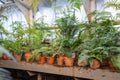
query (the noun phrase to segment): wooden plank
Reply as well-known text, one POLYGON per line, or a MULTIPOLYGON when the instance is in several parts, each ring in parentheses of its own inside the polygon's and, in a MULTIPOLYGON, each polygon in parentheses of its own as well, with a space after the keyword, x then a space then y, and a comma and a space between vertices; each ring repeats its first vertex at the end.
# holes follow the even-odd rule
POLYGON ((81 67, 60 67, 53 65, 43 64, 29 63, 23 62, 19 62, 7 61, 1 60, 0 63, 1 61, 0 67, 5 68, 15 69, 24 70, 32 71, 36 72, 45 73, 54 74, 68 76, 80 78, 86 78, 96 80, 120 80, 120 73, 116 72, 111 72, 108 70, 100 70, 102 69, 93 70, 89 68, 90 69, 85 69, 81 67))
POLYGON ((9 68, 16 69, 25 70, 38 72, 49 73, 54 74, 58 74, 70 76, 73 76, 73 70, 72 72, 73 68, 74 67, 68 67, 70 68, 66 67, 59 67, 51 65, 45 64, 40 64, 32 63, 20 62, 6 61, 2 60, 3 61, 0 61, 1 63, 0 67, 9 68))
POLYGON ((116 72, 110 72, 109 70, 105 70, 97 69, 98 70, 86 69, 88 70, 81 68, 75 68, 75 72, 74 70, 75 73, 74 73, 77 78, 78 76, 84 78, 92 79, 97 80, 120 80, 120 75, 119 77, 120 73, 116 72))

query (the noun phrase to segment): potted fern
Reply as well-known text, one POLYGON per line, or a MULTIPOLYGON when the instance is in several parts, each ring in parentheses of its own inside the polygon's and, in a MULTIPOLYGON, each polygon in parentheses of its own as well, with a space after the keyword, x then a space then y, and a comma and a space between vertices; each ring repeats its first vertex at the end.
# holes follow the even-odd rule
POLYGON ((70 64, 66 66, 73 66, 74 61, 73 57, 74 59, 75 53, 74 51, 76 46, 79 46, 74 44, 77 42, 75 38, 75 36, 77 33, 79 29, 78 22, 75 17, 73 13, 73 15, 69 14, 69 11, 68 14, 64 12, 63 13, 64 17, 62 17, 56 20, 56 24, 59 28, 59 43, 60 41, 59 45, 60 47, 61 48, 57 49, 61 51, 62 49, 62 54, 63 52, 66 57, 65 56, 64 61, 69 61, 65 59, 70 59, 69 62, 70 60, 70 64))

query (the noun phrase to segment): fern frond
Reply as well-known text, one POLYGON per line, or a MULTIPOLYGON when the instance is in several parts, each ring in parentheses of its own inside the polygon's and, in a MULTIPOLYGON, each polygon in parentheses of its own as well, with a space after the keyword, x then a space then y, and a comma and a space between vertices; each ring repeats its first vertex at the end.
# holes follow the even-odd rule
POLYGON ((80 10, 80 6, 82 5, 82 1, 80 0, 68 0, 74 8, 76 8, 80 10))
POLYGON ((120 8, 120 2, 117 1, 119 0, 112 0, 108 2, 105 4, 105 6, 106 8, 111 7, 116 8, 114 9, 119 10, 120 8))
POLYGON ((34 11, 38 11, 37 10, 39 4, 39 0, 32 0, 32 6, 34 11))
POLYGON ((116 16, 118 18, 120 18, 120 13, 117 13, 116 16))

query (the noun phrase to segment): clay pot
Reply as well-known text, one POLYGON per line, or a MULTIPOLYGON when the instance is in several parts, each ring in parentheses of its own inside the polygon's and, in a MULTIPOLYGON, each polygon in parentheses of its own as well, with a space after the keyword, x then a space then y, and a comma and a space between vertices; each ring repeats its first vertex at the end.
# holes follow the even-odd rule
POLYGON ((19 63, 21 60, 21 55, 15 54, 14 55, 14 56, 19 63))
POLYGON ((40 56, 39 62, 40 64, 44 64, 45 62, 45 57, 43 55, 41 58, 40 56))
POLYGON ((28 63, 29 60, 32 56, 32 52, 27 52, 29 53, 25 53, 25 59, 28 63))
POLYGON ((47 63, 51 65, 54 63, 54 57, 47 57, 47 63))
POLYGON ((6 60, 10 60, 12 59, 8 56, 4 54, 2 55, 2 59, 6 60))
POLYGON ((107 62, 109 63, 110 72, 111 71, 115 71, 116 70, 114 65, 113 65, 112 61, 107 62))
POLYGON ((103 67, 108 67, 109 65, 110 58, 105 58, 107 59, 103 59, 101 64, 101 68, 102 67, 105 68, 103 67))
POLYGON ((78 62, 78 66, 82 67, 86 67, 88 64, 88 60, 84 59, 83 60, 79 60, 78 62))
POLYGON ((99 69, 100 67, 100 61, 96 59, 93 59, 93 63, 90 67, 93 69, 99 69))
POLYGON ((63 56, 61 56, 57 58, 57 65, 62 66, 64 61, 64 60, 63 56))
POLYGON ((64 57, 65 66, 69 66, 67 67, 73 66, 74 59, 72 58, 64 57))

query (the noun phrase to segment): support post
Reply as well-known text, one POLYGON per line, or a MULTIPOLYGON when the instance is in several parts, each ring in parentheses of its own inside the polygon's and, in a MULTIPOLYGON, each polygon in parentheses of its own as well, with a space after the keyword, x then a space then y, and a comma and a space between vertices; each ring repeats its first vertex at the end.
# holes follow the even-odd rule
POLYGON ((95 10, 95 4, 96 0, 82 0, 83 5, 87 15, 89 23, 91 23, 94 19, 95 18, 90 15, 89 14, 95 10))
POLYGON ((33 11, 32 2, 31 0, 15 0, 15 2, 16 6, 20 9, 23 14, 24 15, 30 29, 31 28, 33 27, 33 23, 35 12, 33 11))
MULTIPOLYGON (((95 0, 90 0, 90 13, 94 11, 95 9, 95 0)), ((94 17, 92 16, 90 16, 90 21, 91 23, 94 19, 94 17)))
POLYGON ((42 76, 39 72, 37 75, 37 80, 42 80, 42 76))

